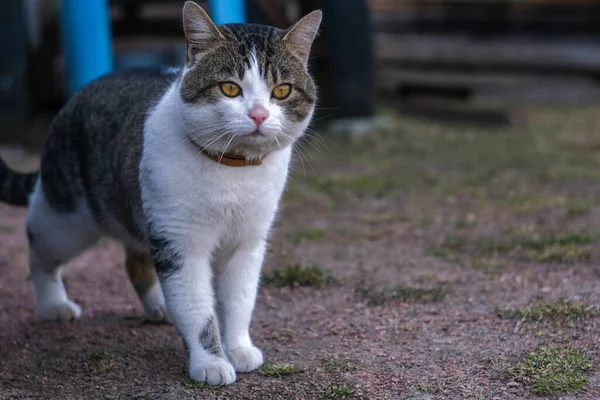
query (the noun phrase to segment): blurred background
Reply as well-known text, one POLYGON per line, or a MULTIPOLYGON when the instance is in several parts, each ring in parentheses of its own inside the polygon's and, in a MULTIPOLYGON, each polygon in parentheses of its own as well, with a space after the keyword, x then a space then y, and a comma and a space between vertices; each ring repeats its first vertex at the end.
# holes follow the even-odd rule
MULTIPOLYGON (((257 22, 285 28, 316 7, 324 11, 324 24, 312 52, 311 67, 321 91, 314 126, 294 145, 294 164, 266 261, 252 331, 270 361, 283 361, 299 367, 297 376, 253 375, 215 393, 222 398, 276 398, 535 399, 568 391, 570 398, 600 399, 598 368, 600 356, 600 0, 215 0, 199 2, 217 22, 257 22)), ((135 319, 142 312, 122 268, 123 251, 115 241, 105 240, 69 267, 68 291, 85 309, 85 319, 72 330, 63 325, 37 325, 35 320, 28 275, 24 209, 0 205, 0 383, 6 383, 9 398, 85 398, 101 389, 105 398, 198 398, 193 386, 182 384, 184 349, 175 351, 175 333, 166 326, 140 330, 135 319)), ((176 65, 183 61, 184 43, 181 22, 181 0, 0 0, 0 154, 13 167, 33 171, 39 163, 39 148, 52 117, 76 89, 99 73, 133 67, 176 65)))
MULTIPOLYGON (((378 105, 425 117, 452 118, 476 122, 514 122, 514 117, 505 112, 505 106, 519 104, 594 102, 600 98, 600 3, 592 0, 241 0, 199 1, 218 22, 255 22, 286 28, 308 11, 321 7, 325 16, 321 35, 315 45, 311 66, 321 89, 320 112, 316 119, 331 122, 339 118, 373 116, 378 105)), ((179 65, 184 56, 181 16, 182 0, 25 0, 4 0, 0 18, 0 141, 39 146, 51 117, 80 85, 107 71, 129 68, 179 65)))
MULTIPOLYGON (((40 144, 49 120, 74 91, 90 80, 109 71, 140 67, 160 67, 181 65, 184 59, 185 49, 181 19, 183 0, 4 0, 0 18, 0 123, 3 127, 0 138, 4 142, 17 142, 36 146, 40 144)), ((323 29, 323 36, 315 46, 312 68, 322 86, 322 106, 335 109, 338 116, 372 115, 374 105, 373 60, 369 6, 365 1, 279 0, 215 0, 197 2, 209 12, 216 23, 247 22, 267 24, 286 29, 309 11, 321 7, 330 17, 323 29)))

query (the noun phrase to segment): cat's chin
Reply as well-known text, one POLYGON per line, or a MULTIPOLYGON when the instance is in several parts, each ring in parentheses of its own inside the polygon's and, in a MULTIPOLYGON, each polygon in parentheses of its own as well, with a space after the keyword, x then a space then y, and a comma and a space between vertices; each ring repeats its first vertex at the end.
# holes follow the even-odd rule
POLYGON ((267 139, 270 137, 274 136, 274 133, 263 130, 259 128, 253 130, 249 130, 245 132, 239 132, 237 136, 237 138, 243 140, 243 138, 251 138, 259 140, 263 139, 267 139))
POLYGON ((227 151, 236 154, 241 154, 252 157, 257 157, 266 155, 275 151, 282 150, 290 145, 289 141, 281 138, 275 139, 275 136, 258 133, 259 134, 251 134, 237 137, 230 145, 227 151))
POLYGON ((232 145, 237 146, 249 146, 253 147, 258 146, 262 147, 277 146, 278 141, 283 147, 284 142, 287 143, 287 140, 283 139, 281 136, 271 132, 263 132, 257 130, 248 133, 238 134, 233 141, 232 145))
POLYGON ((248 140, 251 140, 257 142, 261 142, 265 140, 269 141, 268 140, 270 135, 267 135, 257 130, 254 131, 250 133, 241 135, 240 137, 243 138, 248 138, 248 140))

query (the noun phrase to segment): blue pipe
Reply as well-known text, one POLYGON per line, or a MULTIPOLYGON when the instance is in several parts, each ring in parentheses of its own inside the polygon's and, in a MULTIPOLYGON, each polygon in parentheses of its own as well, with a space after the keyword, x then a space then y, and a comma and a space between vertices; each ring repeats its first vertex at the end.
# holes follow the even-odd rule
POLYGON ((111 71, 113 62, 111 44, 109 7, 108 0, 61 0, 61 18, 63 47, 65 56, 67 84, 67 92, 70 97, 85 84, 111 71))
MULTIPOLYGON (((111 71, 113 67, 113 59, 111 45, 109 6, 108 0, 61 0, 61 6, 62 38, 66 64, 67 90, 68 95, 71 96, 87 83, 111 71)), ((210 0, 210 6, 211 16, 216 24, 231 23, 244 23, 246 19, 245 0, 210 0)))
POLYGON ((235 23, 246 23, 246 13, 244 0, 210 0, 210 9, 211 17, 216 24, 235 23))

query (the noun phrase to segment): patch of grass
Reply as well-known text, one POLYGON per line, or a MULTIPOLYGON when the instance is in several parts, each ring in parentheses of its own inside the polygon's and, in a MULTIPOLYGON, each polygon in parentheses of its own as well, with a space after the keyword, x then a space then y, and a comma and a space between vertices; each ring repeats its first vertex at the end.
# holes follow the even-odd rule
POLYGON ((306 230, 298 231, 293 234, 293 239, 295 242, 310 241, 319 241, 324 238, 325 232, 319 229, 312 229, 310 230, 306 230))
POLYGON ((577 217, 586 215, 590 213, 592 208, 591 204, 585 203, 574 203, 567 206, 565 212, 568 217, 577 217))
POLYGON ((423 273, 425 274, 421 274, 418 278, 418 280, 423 282, 430 281, 437 281, 438 279, 438 275, 434 273, 423 273))
POLYGON ((442 282, 440 285, 429 288, 422 288, 406 286, 400 286, 390 289, 382 289, 363 287, 358 288, 357 292, 365 298, 370 305, 380 305, 391 300, 399 300, 405 302, 409 301, 420 302, 435 302, 442 301, 447 294, 447 293, 442 282))
POLYGON ((539 395, 549 395, 567 392, 580 389, 588 383, 588 375, 591 368, 591 361, 585 351, 568 346, 540 347, 526 354, 524 358, 509 370, 510 375, 517 381, 521 382, 528 386, 531 391, 539 395))
POLYGON ((268 363, 262 365, 259 370, 259 374, 266 376, 272 376, 289 375, 303 371, 296 367, 291 364, 285 363, 268 363))
POLYGON ((579 262, 586 262, 592 260, 592 253, 590 249, 591 248, 568 245, 555 245, 543 249, 543 250, 532 252, 531 258, 535 261, 540 262, 558 262, 572 264, 579 262))
POLYGON ((342 372, 347 372, 355 370, 356 368, 350 361, 346 359, 334 358, 330 358, 322 360, 322 364, 325 370, 331 373, 342 372))
POLYGON ((421 384, 416 386, 415 385, 415 389, 423 393, 433 395, 437 394, 440 391, 436 388, 425 384, 421 384))
POLYGON ((207 383, 203 382, 194 381, 190 379, 185 379, 183 382, 183 386, 187 389, 207 389, 211 386, 207 383))
POLYGON ((354 387, 344 383, 340 384, 331 384, 327 387, 327 391, 329 395, 333 398, 337 399, 341 399, 346 398, 353 395, 355 391, 354 387))
POLYGON ((280 340, 289 339, 295 336, 296 332, 292 329, 288 328, 284 328, 272 331, 268 338, 272 340, 280 340))
POLYGON ((462 255, 469 255, 470 265, 477 267, 476 260, 487 259, 491 256, 502 254, 533 261, 542 262, 551 262, 572 263, 589 261, 593 258, 589 246, 597 236, 584 231, 578 231, 562 235, 518 236, 502 240, 498 240, 494 238, 478 238, 473 240, 460 236, 447 236, 441 246, 432 250, 429 254, 454 263, 460 261, 462 255))
POLYGON ((109 358, 109 354, 104 350, 91 350, 88 354, 88 359, 95 362, 99 361, 106 360, 109 358))
POLYGON ((570 246, 587 245, 592 243, 593 239, 592 235, 585 231, 566 233, 565 235, 545 235, 534 238, 523 239, 520 243, 520 245, 525 248, 539 251, 554 246, 570 246))
POLYGON ((511 313, 513 317, 533 321, 537 321, 559 319, 565 319, 578 320, 593 317, 600 314, 600 310, 598 307, 587 305, 584 303, 571 301, 562 297, 553 302, 540 302, 528 307, 514 309, 511 313))
POLYGON ((267 271, 262 275, 262 282, 268 285, 282 287, 286 286, 291 287, 309 286, 314 287, 320 287, 339 283, 337 279, 330 275, 323 269, 317 266, 303 266, 299 264, 291 264, 279 269, 267 271))
POLYGON ((218 387, 211 386, 206 382, 202 382, 196 381, 189 379, 184 379, 183 383, 182 384, 185 388, 190 389, 202 389, 202 390, 218 388, 218 387))
POLYGON ((431 251, 432 255, 443 259, 449 262, 457 263, 460 259, 460 254, 467 253, 474 257, 481 257, 501 253, 509 252, 514 246, 510 243, 501 241, 491 238, 480 237, 472 241, 460 236, 455 236, 447 235, 444 240, 441 246, 431 251))
POLYGON ((506 200, 507 200, 511 207, 511 209, 521 214, 527 214, 533 212, 539 211, 548 206, 552 204, 552 201, 544 197, 541 197, 536 194, 530 193, 514 193, 509 193, 506 200))
POLYGON ((88 353, 88 359, 90 360, 93 371, 97 373, 102 373, 116 368, 118 364, 115 360, 111 359, 109 354, 104 350, 93 350, 88 353))
POLYGON ((441 259, 451 264, 455 264, 459 262, 461 258, 450 249, 447 249, 443 247, 439 247, 441 248, 437 248, 430 251, 430 255, 441 259))
POLYGON ((412 299, 418 301, 439 301, 443 300, 446 295, 446 293, 441 286, 430 288, 420 288, 408 287, 400 286, 395 288, 392 294, 394 298, 403 300, 404 301, 412 299))

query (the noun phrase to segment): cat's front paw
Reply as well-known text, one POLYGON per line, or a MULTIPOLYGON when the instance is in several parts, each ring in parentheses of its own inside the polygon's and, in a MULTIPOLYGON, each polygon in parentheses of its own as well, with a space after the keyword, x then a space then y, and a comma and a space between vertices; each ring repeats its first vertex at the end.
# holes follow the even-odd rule
POLYGON ((228 385, 234 383, 236 379, 235 371, 232 365, 224 359, 218 359, 201 365, 190 367, 190 375, 191 379, 201 382, 206 382, 210 385, 228 385))
POLYGON ((38 314, 42 320, 48 320, 67 321, 76 319, 80 317, 82 312, 80 306, 71 300, 66 301, 61 303, 52 304, 54 303, 49 303, 41 305, 38 310, 38 314))
POLYGON ((246 347, 241 347, 231 350, 227 352, 227 356, 230 361, 237 372, 249 372, 258 369, 263 363, 263 356, 261 351, 257 347, 251 346, 246 347))

